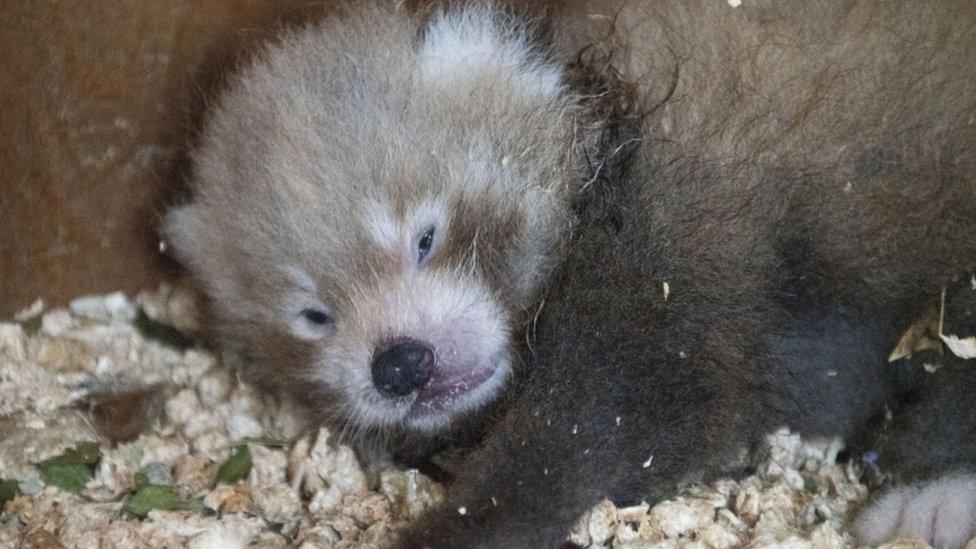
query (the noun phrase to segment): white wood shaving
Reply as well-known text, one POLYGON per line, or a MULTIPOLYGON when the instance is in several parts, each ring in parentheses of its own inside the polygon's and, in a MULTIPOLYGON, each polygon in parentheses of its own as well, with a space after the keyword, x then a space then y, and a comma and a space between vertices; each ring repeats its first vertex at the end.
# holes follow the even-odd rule
MULTIPOLYGON (((143 338, 129 322, 139 307, 161 322, 183 326, 193 325, 197 314, 193 299, 177 288, 165 287, 130 300, 120 294, 76 300, 69 309, 45 313, 38 333, 28 335, 20 324, 0 323, 0 477, 19 480, 23 494, 7 504, 0 526, 0 546, 59 544, 72 547, 231 546, 250 544, 263 547, 382 547, 392 542, 398 530, 442 500, 443 488, 416 471, 389 468, 379 471, 378 486, 371 486, 352 449, 336 442, 331 432, 306 425, 290 403, 268 396, 240 383, 212 354, 196 349, 176 350, 143 338), (56 455, 80 440, 95 440, 93 429, 75 407, 89 385, 120 379, 163 384, 168 388, 160 422, 133 442, 112 446, 104 442, 102 462, 80 496, 44 486, 32 463, 56 455), (154 511, 143 521, 119 511, 141 471, 164 483, 168 478, 185 498, 200 498, 219 513, 215 517, 189 512, 154 511), (254 465, 247 478, 233 485, 213 485, 214 474, 236 446, 254 438, 296 441, 284 447, 248 443, 254 465)), ((822 448, 803 443, 798 436, 785 431, 769 436, 765 461, 754 477, 695 486, 664 502, 619 508, 604 500, 582 518, 569 538, 585 547, 734 547, 743 546, 844 547, 856 544, 844 528, 850 515, 868 496, 855 467, 834 462, 838 446, 822 448)), ((641 465, 651 467, 653 456, 641 465)))

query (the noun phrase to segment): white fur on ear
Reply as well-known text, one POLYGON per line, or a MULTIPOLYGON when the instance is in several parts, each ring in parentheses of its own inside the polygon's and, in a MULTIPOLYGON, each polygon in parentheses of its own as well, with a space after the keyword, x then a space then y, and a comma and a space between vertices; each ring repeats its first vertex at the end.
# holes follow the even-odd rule
POLYGON ((242 290, 238 283, 237 262, 230 260, 228 254, 234 253, 221 245, 214 226, 201 217, 201 208, 192 203, 171 208, 164 216, 160 229, 163 238, 167 245, 167 252, 190 270, 211 296, 218 298, 229 296, 239 296, 242 290))
POLYGON ((161 234, 169 252, 182 260, 186 260, 188 255, 192 255, 192 251, 198 238, 200 219, 195 207, 191 203, 171 208, 164 216, 161 227, 161 234))
POLYGON ((421 72, 426 82, 442 88, 462 87, 473 85, 486 78, 502 79, 514 87, 527 98, 544 102, 558 95, 562 88, 562 73, 557 65, 547 60, 533 48, 524 30, 485 4, 439 13, 430 24, 419 50, 421 72))
POLYGON ((937 548, 962 548, 976 533, 976 475, 969 473, 952 473, 929 482, 894 488, 869 504, 856 521, 854 528, 861 541, 877 545, 896 538, 913 538, 920 539, 937 548))

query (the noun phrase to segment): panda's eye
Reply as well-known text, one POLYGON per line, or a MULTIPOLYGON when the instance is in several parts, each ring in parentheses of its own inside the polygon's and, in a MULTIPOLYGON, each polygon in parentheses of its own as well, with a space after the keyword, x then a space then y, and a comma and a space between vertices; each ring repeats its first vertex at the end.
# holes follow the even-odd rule
POLYGON ((332 319, 329 314, 322 310, 311 308, 307 308, 302 311, 302 315, 306 321, 315 326, 322 326, 331 323, 332 319))
POLYGON ((430 252, 434 241, 435 228, 431 227, 422 234, 418 242, 418 263, 423 261, 430 252))
MULTIPOLYGON (((298 311, 289 319, 289 324, 292 334, 301 340, 313 341, 321 339, 335 330, 336 319, 326 306, 317 303, 306 305, 305 307, 293 309, 298 311)), ((310 301, 302 297, 305 302, 310 301)))

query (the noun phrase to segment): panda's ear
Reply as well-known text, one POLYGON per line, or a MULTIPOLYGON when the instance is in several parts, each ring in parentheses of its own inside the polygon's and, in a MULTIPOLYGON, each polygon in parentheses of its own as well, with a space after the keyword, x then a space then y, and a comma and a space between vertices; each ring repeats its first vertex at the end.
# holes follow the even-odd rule
POLYGON ((238 260, 233 249, 229 249, 230 239, 223 238, 218 225, 207 221, 208 210, 194 204, 175 206, 165 214, 160 229, 161 237, 166 246, 166 252, 180 262, 206 290, 213 297, 238 295, 241 290, 239 279, 238 260))
POLYGON ((500 12, 486 3, 477 3, 473 6, 440 12, 434 16, 427 27, 418 49, 420 72, 426 84, 442 90, 463 92, 493 81, 510 86, 514 92, 532 101, 545 102, 559 95, 563 89, 562 66, 550 59, 534 45, 524 24, 500 12))
POLYGON ((197 257, 202 244, 200 240, 203 238, 201 220, 196 207, 192 203, 171 208, 164 216, 160 229, 160 234, 167 252, 182 262, 191 266, 197 263, 197 257))

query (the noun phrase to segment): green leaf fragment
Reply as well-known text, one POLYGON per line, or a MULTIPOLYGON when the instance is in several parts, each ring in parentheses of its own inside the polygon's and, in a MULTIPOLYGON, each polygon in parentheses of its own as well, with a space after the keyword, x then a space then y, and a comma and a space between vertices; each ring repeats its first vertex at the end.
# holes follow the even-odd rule
POLYGON ((57 464, 38 464, 37 467, 45 484, 55 486, 63 490, 71 492, 80 492, 92 477, 92 474, 87 465, 81 464, 69 464, 65 465, 57 464))
POLYGON ((216 516, 216 511, 210 508, 205 505, 202 497, 193 499, 187 501, 186 504, 185 510, 200 514, 206 516, 211 516, 206 513, 211 512, 216 516))
POLYGON ((74 449, 75 454, 81 462, 87 465, 95 465, 101 460, 100 448, 100 444, 96 442, 80 442, 74 449))
POLYGON ((803 477, 804 483, 803 487, 806 492, 810 494, 815 494, 819 491, 816 483, 811 477, 803 477))
POLYGON ((52 457, 37 464, 39 468, 47 466, 64 465, 96 465, 100 459, 100 445, 95 442, 81 442, 73 448, 67 450, 59 456, 52 457))
POLYGON ((26 335, 34 335, 38 333, 42 326, 42 322, 43 314, 38 314, 19 322, 26 335))
POLYGON ((59 455, 37 463, 36 466, 45 484, 54 486, 70 492, 80 492, 92 477, 92 470, 101 458, 99 444, 95 442, 82 442, 59 455))
POLYGON ((124 504, 124 509, 144 519, 153 509, 172 511, 179 511, 183 510, 202 513, 206 510, 201 500, 184 500, 172 486, 144 485, 124 504))
POLYGON ((12 500, 19 492, 17 480, 12 480, 0 479, 0 511, 1 513, 6 502, 12 500))
POLYGON ((216 482, 228 484, 236 482, 245 478, 249 473, 252 467, 252 458, 249 450, 247 446, 241 446, 234 455, 221 465, 216 474, 216 482))

